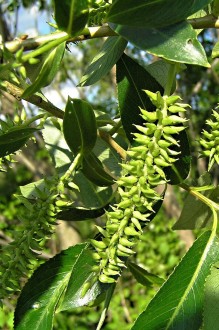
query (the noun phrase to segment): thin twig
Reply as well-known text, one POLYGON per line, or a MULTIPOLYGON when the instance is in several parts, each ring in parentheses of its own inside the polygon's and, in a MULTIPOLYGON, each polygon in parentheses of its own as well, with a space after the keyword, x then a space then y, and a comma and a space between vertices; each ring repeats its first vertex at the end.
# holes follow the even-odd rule
POLYGON ((126 158, 126 151, 118 144, 117 143, 111 136, 111 135, 106 132, 102 130, 99 130, 98 133, 99 137, 105 141, 115 150, 116 150, 119 155, 120 155, 123 160, 127 159, 126 158))

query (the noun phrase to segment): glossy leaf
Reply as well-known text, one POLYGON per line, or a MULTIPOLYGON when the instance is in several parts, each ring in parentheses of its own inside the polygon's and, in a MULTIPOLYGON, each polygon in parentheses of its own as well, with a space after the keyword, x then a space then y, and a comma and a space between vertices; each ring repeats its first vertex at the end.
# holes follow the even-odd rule
POLYGON ((138 318, 131 330, 144 330, 167 329, 188 329, 199 330, 202 323, 202 316, 204 297, 204 289, 205 281, 210 272, 211 265, 219 259, 219 242, 215 234, 210 231, 207 231, 199 237, 191 248, 187 253, 171 275, 152 300, 146 309, 138 318))
MULTIPOLYGON (((37 92, 42 88, 51 84, 56 74, 59 69, 64 53, 65 49, 65 43, 61 43, 61 44, 48 53, 44 58, 45 59, 43 63, 40 67, 38 65, 34 68, 35 70, 40 69, 35 75, 36 77, 33 83, 28 87, 27 87, 22 95, 25 98, 37 92)), ((32 79, 34 76, 34 74, 31 74, 32 79)))
POLYGON ((96 121, 95 117, 94 112, 90 104, 85 101, 78 99, 73 99, 69 98, 66 105, 64 118, 63 123, 63 131, 65 139, 69 147, 76 156, 78 153, 83 154, 87 154, 91 152, 96 142, 97 136, 97 130, 96 121))
POLYGON ((166 27, 160 28, 146 29, 142 27, 134 28, 127 25, 120 25, 110 24, 111 28, 120 35, 141 49, 146 50, 150 53, 156 56, 170 60, 176 62, 198 65, 206 67, 210 67, 209 63, 208 63, 205 51, 201 44, 197 39, 196 33, 190 24, 185 21, 166 27))
POLYGON ((89 13, 88 0, 79 0, 81 1, 73 0, 55 0, 53 1, 54 5, 54 17, 59 29, 65 31, 73 36, 78 35, 85 26, 87 22, 89 15, 89 13))
POLYGON ((219 298, 219 263, 216 263, 216 264, 212 266, 211 273, 207 278, 205 286, 205 290, 204 294, 205 296, 204 300, 203 317, 203 328, 201 329, 206 330, 217 329, 219 322, 219 306, 218 302, 219 298))
POLYGON ((81 296, 82 288, 83 286, 92 275, 91 268, 95 263, 91 256, 88 244, 84 243, 85 244, 79 244, 64 251, 39 267, 34 273, 23 289, 18 301, 15 313, 15 329, 18 330, 24 329, 33 330, 48 330, 52 329, 53 319, 55 311, 59 303, 59 311, 86 305, 93 301, 106 290, 107 286, 96 282, 94 284, 83 297, 81 296))
POLYGON ((69 149, 62 132, 59 128, 55 127, 49 118, 45 123, 44 126, 45 129, 42 132, 42 133, 46 148, 47 149, 54 164, 57 170, 58 169, 60 173, 61 172, 71 164, 74 159, 74 157, 69 149))
POLYGON ((124 50, 128 42, 121 37, 112 36, 114 37, 108 37, 98 54, 95 56, 91 63, 88 67, 80 81, 79 86, 88 86, 93 84, 97 82, 98 81, 109 72, 119 59, 123 53, 124 50))
POLYGON ((0 135, 0 157, 4 157, 10 154, 15 152, 25 145, 25 144, 30 137, 34 135, 32 134, 38 130, 39 129, 28 127, 17 127, 9 131, 0 135))
POLYGON ((107 205, 103 208, 97 208, 91 209, 71 207, 64 209, 57 214, 57 218, 60 220, 69 221, 82 221, 96 218, 101 216, 104 214, 107 207, 107 205))
POLYGON ((150 111, 154 110, 154 107, 146 94, 143 90, 147 89, 153 92, 161 91, 159 92, 163 93, 163 89, 157 81, 141 66, 129 57, 124 54, 117 63, 117 70, 116 74, 118 90, 118 94, 119 108, 121 116, 122 123, 127 136, 130 141, 132 141, 133 137, 132 133, 137 131, 134 124, 142 125, 142 119, 140 114, 139 106, 150 111))
POLYGON ((148 287, 149 286, 156 285, 160 286, 161 285, 165 282, 165 280, 155 275, 150 273, 143 268, 134 263, 128 261, 128 263, 127 264, 129 269, 137 281, 143 285, 148 287))
POLYGON ((98 158, 94 153, 90 153, 89 155, 84 156, 82 163, 82 167, 81 170, 82 172, 90 181, 99 186, 109 186, 113 184, 115 180, 105 171, 102 165, 102 164, 98 158))
POLYGON ((126 0, 125 5, 123 0, 115 0, 112 5, 108 14, 107 19, 110 23, 111 22, 124 25, 147 28, 156 28, 163 27, 174 24, 181 21, 209 4, 212 0, 188 0, 184 2, 180 0, 162 0, 158 1, 138 0, 133 1, 131 0, 126 0))

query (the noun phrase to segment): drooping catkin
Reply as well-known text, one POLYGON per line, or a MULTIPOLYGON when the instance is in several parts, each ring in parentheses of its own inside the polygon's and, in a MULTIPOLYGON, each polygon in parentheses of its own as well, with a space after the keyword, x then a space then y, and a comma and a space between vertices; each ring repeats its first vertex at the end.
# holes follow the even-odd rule
POLYGON ((135 253, 134 248, 142 233, 142 228, 148 223, 153 212, 153 207, 156 202, 163 198, 154 190, 158 185, 165 184, 167 181, 164 169, 171 166, 177 159, 180 152, 175 150, 172 146, 179 146, 179 141, 175 138, 177 134, 185 129, 184 124, 187 120, 180 116, 188 105, 179 103, 179 96, 162 97, 159 92, 154 93, 147 90, 145 91, 156 108, 155 112, 149 112, 145 109, 140 109, 141 115, 144 121, 144 125, 136 125, 137 132, 133 133, 135 144, 127 150, 128 160, 122 165, 122 175, 117 181, 120 200, 118 204, 111 206, 111 210, 106 213, 107 220, 105 229, 98 228, 102 236, 102 240, 91 240, 91 245, 97 250, 92 254, 99 266, 95 268, 95 272, 98 268, 98 277, 101 283, 111 283, 115 282, 125 265, 127 257, 135 253))
POLYGON ((214 109, 212 112, 212 118, 207 120, 206 123, 209 127, 209 131, 203 130, 202 133, 200 140, 200 143, 202 147, 202 151, 200 153, 202 157, 209 157, 208 170, 209 172, 215 162, 219 165, 219 114, 214 109))

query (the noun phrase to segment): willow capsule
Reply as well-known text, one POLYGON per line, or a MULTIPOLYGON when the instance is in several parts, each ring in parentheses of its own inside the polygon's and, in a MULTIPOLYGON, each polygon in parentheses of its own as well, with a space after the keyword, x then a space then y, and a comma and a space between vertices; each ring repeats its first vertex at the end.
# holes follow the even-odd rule
MULTIPOLYGON (((141 232, 142 232, 141 224, 140 224, 139 220, 133 217, 131 219, 132 224, 141 232)), ((137 233, 134 235, 135 234, 131 235, 134 236, 140 235, 140 233, 135 231, 135 229, 132 227, 126 227, 129 228, 131 229, 126 229, 128 230, 123 232, 128 235, 126 236, 130 236, 132 231, 130 230, 133 229, 134 229, 134 231, 137 233), (127 232, 130 232, 130 235, 127 234, 127 232)))
POLYGON ((117 246, 120 251, 127 253, 130 255, 132 254, 136 254, 134 253, 136 252, 131 249, 127 247, 122 245, 123 244, 118 244, 118 246, 117 246))
POLYGON ((125 237, 121 237, 119 240, 119 243, 124 246, 131 247, 132 247, 137 243, 133 242, 132 242, 125 237))
POLYGON ((175 103, 179 100, 181 100, 181 98, 179 96, 175 95, 170 95, 172 96, 168 96, 168 98, 166 100, 166 104, 169 106, 175 103))
POLYGON ((104 274, 101 274, 99 277, 99 281, 103 283, 114 283, 117 281, 115 279, 104 274))
POLYGON ((177 134, 185 129, 185 127, 177 126, 167 126, 163 127, 163 132, 167 134, 177 134))
POLYGON ((102 250, 106 249, 107 245, 102 241, 98 241, 93 239, 90 239, 90 242, 93 247, 98 249, 102 250))
POLYGON ((150 112, 141 108, 140 109, 143 119, 145 119, 145 120, 150 122, 154 122, 158 119, 157 117, 157 113, 155 112, 150 112))
POLYGON ((120 274, 121 273, 117 270, 113 270, 108 267, 103 269, 103 273, 108 276, 115 276, 120 274))

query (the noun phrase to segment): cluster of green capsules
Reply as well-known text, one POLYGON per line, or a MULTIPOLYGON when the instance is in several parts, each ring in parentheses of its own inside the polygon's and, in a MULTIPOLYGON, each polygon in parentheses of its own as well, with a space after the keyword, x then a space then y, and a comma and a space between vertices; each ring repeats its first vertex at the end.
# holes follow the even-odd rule
POLYGON ((171 166, 178 159, 179 151, 174 150, 173 146, 179 147, 179 141, 175 138, 177 134, 185 129, 184 124, 187 120, 178 114, 185 112, 188 105, 179 103, 180 96, 162 96, 159 92, 155 93, 145 90, 152 103, 156 106, 155 112, 149 112, 144 109, 140 109, 144 123, 142 126, 136 125, 137 132, 134 135, 134 146, 130 147, 127 153, 129 160, 122 164, 122 176, 117 180, 118 188, 118 192, 121 198, 119 203, 111 207, 110 211, 106 213, 107 220, 105 229, 97 227, 101 234, 101 240, 91 240, 91 244, 95 249, 93 256, 97 263, 93 270, 97 272, 100 283, 112 283, 116 281, 125 265, 127 258, 135 253, 133 249, 138 241, 142 233, 142 229, 149 220, 154 211, 153 207, 156 202, 162 199, 162 196, 157 193, 155 188, 159 185, 166 184, 167 181, 164 169, 171 166))
POLYGON ((90 6, 91 8, 89 14, 89 19, 88 24, 89 26, 93 26, 98 25, 98 26, 103 24, 103 21, 106 16, 111 4, 103 0, 93 0, 95 1, 91 1, 90 6))
POLYGON ((203 130, 202 132, 202 136, 200 140, 200 143, 203 149, 201 152, 201 156, 205 157, 209 157, 208 171, 211 171, 210 170, 215 162, 219 165, 219 113, 214 110, 213 109, 212 115, 212 119, 207 120, 206 123, 209 127, 209 131, 203 130))
POLYGON ((2 255, 0 263, 0 274, 1 278, 0 299, 5 297, 12 292, 19 291, 20 289, 20 278, 25 277, 28 273, 33 271, 37 265, 36 258, 37 254, 42 250, 42 244, 45 239, 50 238, 53 232, 56 221, 57 208, 54 202, 56 198, 56 189, 50 189, 51 185, 55 188, 57 183, 51 182, 45 184, 49 184, 48 189, 41 190, 35 187, 35 196, 32 200, 36 200, 32 202, 23 196, 16 196, 26 207, 27 211, 18 217, 24 225, 24 231, 17 231, 13 242, 2 248, 2 255))

